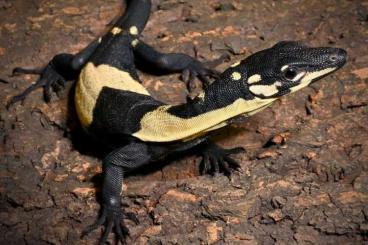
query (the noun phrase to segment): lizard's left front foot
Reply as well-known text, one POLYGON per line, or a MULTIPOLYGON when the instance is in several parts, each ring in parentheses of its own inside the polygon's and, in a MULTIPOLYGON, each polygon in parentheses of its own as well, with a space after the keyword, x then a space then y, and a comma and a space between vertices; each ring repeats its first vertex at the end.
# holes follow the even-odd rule
POLYGON ((127 213, 123 211, 119 208, 115 208, 103 207, 101 215, 96 222, 85 229, 82 233, 82 237, 88 234, 99 227, 103 225, 105 229, 99 241, 99 244, 102 245, 106 243, 109 234, 114 230, 118 238, 122 244, 126 244, 126 239, 129 235, 129 230, 123 222, 123 218, 131 220, 138 225, 139 222, 135 214, 131 213, 127 213))
POLYGON ((199 61, 195 60, 191 63, 183 70, 181 75, 183 80, 186 84, 189 91, 192 91, 194 87, 194 83, 196 76, 201 82, 204 87, 208 86, 212 83, 211 82, 209 78, 213 78, 216 79, 219 77, 220 73, 214 69, 212 68, 214 67, 224 62, 224 61, 229 59, 229 55, 222 55, 222 56, 214 60, 207 62, 203 63, 199 61))
POLYGON ((194 84, 195 78, 198 77, 198 78, 202 83, 202 85, 206 87, 206 86, 210 85, 211 82, 209 78, 216 78, 219 76, 219 72, 215 70, 207 68, 201 63, 199 62, 195 62, 191 64, 187 66, 187 68, 183 70, 181 75, 182 79, 185 83, 187 86, 188 91, 192 91, 195 85, 194 84))
POLYGON ((233 159, 228 156, 232 154, 236 154, 246 151, 241 147, 229 149, 225 149, 221 147, 211 143, 211 144, 207 146, 202 153, 203 159, 201 163, 200 170, 201 174, 213 174, 223 172, 226 176, 230 176, 232 170, 240 170, 241 168, 239 164, 233 159))

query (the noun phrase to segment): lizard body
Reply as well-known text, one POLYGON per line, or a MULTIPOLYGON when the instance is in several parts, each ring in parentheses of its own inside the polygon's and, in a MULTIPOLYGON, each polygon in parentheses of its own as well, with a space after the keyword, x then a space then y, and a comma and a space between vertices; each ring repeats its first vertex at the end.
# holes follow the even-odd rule
POLYGON ((15 68, 14 73, 40 73, 40 79, 20 95, 13 97, 10 103, 14 103, 22 99, 37 87, 44 87, 46 101, 48 101, 52 87, 69 80, 77 79, 75 94, 75 107, 82 126, 91 134, 105 142, 114 137, 123 139, 103 160, 102 212, 97 222, 86 230, 85 234, 104 224, 106 228, 100 242, 104 243, 113 227, 120 240, 124 243, 129 232, 124 224, 120 224, 121 218, 129 218, 121 209, 121 189, 123 178, 125 173, 154 162, 170 154, 180 153, 199 145, 203 145, 203 172, 223 172, 230 175, 231 169, 240 167, 229 155, 237 152, 239 149, 223 149, 211 143, 208 136, 209 132, 233 123, 239 116, 250 116, 267 107, 280 97, 298 90, 342 67, 346 61, 346 52, 342 49, 322 47, 318 48, 311 48, 296 42, 281 42, 268 49, 258 52, 231 66, 220 75, 197 97, 179 105, 168 105, 153 98, 142 85, 136 70, 137 63, 144 64, 143 67, 166 74, 177 72, 190 73, 191 81, 196 77, 200 78, 204 83, 208 82, 207 76, 216 74, 202 63, 184 54, 174 53, 165 54, 157 51, 138 38, 149 17, 151 5, 150 0, 129 0, 126 12, 105 35, 97 39, 78 54, 59 54, 43 69, 31 69, 15 68))

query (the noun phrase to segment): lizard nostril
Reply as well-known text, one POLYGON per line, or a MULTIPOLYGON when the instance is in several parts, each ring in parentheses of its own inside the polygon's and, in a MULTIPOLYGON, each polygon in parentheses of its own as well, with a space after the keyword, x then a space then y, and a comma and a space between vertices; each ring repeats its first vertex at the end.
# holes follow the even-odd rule
POLYGON ((338 56, 336 55, 331 55, 329 58, 330 61, 335 62, 338 60, 338 56))

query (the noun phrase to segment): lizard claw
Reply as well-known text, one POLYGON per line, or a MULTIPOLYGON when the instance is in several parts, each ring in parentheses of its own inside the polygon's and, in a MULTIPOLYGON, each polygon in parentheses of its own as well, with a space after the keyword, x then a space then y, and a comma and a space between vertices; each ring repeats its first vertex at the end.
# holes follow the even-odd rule
POLYGON ((222 63, 230 58, 229 55, 225 54, 218 58, 211 61, 205 62, 203 63, 196 60, 195 60, 187 66, 187 68, 182 71, 181 78, 186 84, 188 89, 191 93, 195 86, 194 82, 195 78, 197 78, 202 82, 202 86, 206 87, 210 85, 212 83, 211 82, 210 78, 215 79, 219 78, 220 74, 221 73, 212 68, 215 67, 222 63))
POLYGON ((11 98, 7 104, 7 108, 16 103, 20 101, 22 102, 30 93, 39 88, 43 86, 44 92, 44 98, 46 102, 49 102, 51 98, 51 91, 60 91, 64 85, 66 81, 64 77, 59 74, 53 67, 50 62, 45 68, 26 68, 18 67, 13 70, 13 76, 16 76, 24 74, 37 74, 41 76, 37 81, 27 88, 21 93, 11 98))
POLYGON ((12 72, 12 76, 17 76, 25 74, 36 74, 41 75, 44 70, 44 68, 31 68, 21 67, 18 67, 14 68, 12 72))
POLYGON ((139 221, 134 213, 126 213, 119 209, 121 208, 113 208, 103 207, 101 215, 95 223, 89 226, 82 232, 81 237, 83 237, 87 235, 94 230, 101 226, 105 227, 104 231, 99 241, 99 244, 102 245, 106 243, 108 236, 113 230, 119 240, 122 244, 126 244, 126 240, 129 235, 129 230, 126 226, 123 221, 124 218, 132 221, 136 224, 139 224, 139 221))
POLYGON ((214 144, 210 144, 212 145, 206 147, 202 154, 203 154, 203 158, 201 163, 200 170, 201 174, 214 174, 222 172, 227 176, 231 175, 232 170, 240 171, 241 166, 232 158, 228 156, 232 154, 236 154, 246 151, 241 147, 229 149, 225 149, 218 146, 214 144))
POLYGON ((215 70, 207 68, 201 62, 197 61, 192 63, 187 67, 187 68, 182 71, 181 78, 186 84, 189 91, 191 91, 194 89, 195 85, 194 80, 195 82, 195 78, 197 78, 201 81, 203 86, 205 87, 210 86, 211 82, 209 78, 218 78, 219 74, 219 72, 215 70))

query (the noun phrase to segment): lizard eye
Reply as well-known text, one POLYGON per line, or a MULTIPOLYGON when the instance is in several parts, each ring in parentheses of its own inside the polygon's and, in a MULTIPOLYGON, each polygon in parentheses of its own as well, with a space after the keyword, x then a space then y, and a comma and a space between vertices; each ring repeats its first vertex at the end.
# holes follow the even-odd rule
POLYGON ((290 67, 283 71, 283 75, 285 79, 289 80, 293 80, 297 75, 297 71, 293 68, 290 67))

